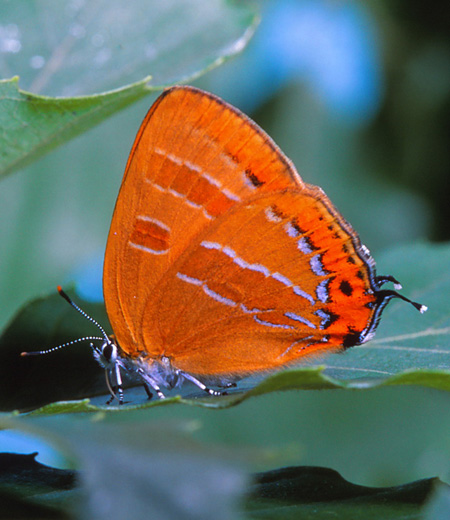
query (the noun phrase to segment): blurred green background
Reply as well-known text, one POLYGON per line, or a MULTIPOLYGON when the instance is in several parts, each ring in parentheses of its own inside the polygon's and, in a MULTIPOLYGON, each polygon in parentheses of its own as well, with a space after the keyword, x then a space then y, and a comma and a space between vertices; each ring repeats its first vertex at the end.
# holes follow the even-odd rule
MULTIPOLYGON (((409 241, 450 239, 449 111, 450 107, 450 18, 446 1, 436 1, 432 7, 425 2, 369 1, 272 0, 260 3, 262 23, 243 54, 193 83, 217 94, 253 117, 291 158, 304 179, 323 188, 377 258, 381 251, 409 241)), ((177 407, 150 410, 152 417, 169 416, 197 418, 203 426, 198 435, 204 440, 260 447, 273 452, 264 465, 272 468, 287 463, 320 464, 335 468, 349 479, 362 484, 387 485, 430 476, 445 477, 450 453, 449 418, 441 416, 449 397, 441 392, 423 389, 394 388, 358 393, 324 391, 271 395, 223 412, 177 407)), ((80 294, 94 300, 101 297, 101 263, 111 217, 127 157, 140 124, 153 100, 148 97, 31 165, 3 179, 0 194, 0 321, 3 326, 21 304, 36 296, 53 291, 57 284, 77 283, 80 294)), ((9 64, 3 47, 2 77, 21 74, 20 88, 32 89, 40 62, 28 63, 9 64)), ((43 94, 60 95, 65 94, 63 77, 41 89, 43 94)), ((99 91, 135 80, 122 75, 118 84, 95 85, 99 91)), ((0 36, 7 31, 7 25, 0 25, 0 36)), ((63 4, 56 2, 55 16, 63 4)), ((79 80, 70 78, 71 86, 79 80)))

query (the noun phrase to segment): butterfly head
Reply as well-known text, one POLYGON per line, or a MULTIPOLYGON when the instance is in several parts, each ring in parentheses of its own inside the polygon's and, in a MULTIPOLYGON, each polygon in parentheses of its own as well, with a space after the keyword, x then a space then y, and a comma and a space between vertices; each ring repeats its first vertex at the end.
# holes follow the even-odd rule
POLYGON ((120 369, 125 369, 125 360, 113 334, 109 336, 101 325, 78 306, 63 290, 59 285, 58 292, 67 302, 85 318, 95 325, 101 331, 101 336, 85 336, 57 346, 50 349, 30 352, 22 352, 21 357, 48 354, 80 342, 90 341, 90 345, 92 349, 94 357, 99 364, 105 369, 105 373, 107 385, 113 399, 117 398, 119 402, 123 402, 122 390, 120 389, 118 398, 111 382, 111 377, 113 374, 120 387, 121 383, 120 369))
POLYGON ((92 348, 94 357, 99 364, 104 368, 110 370, 117 364, 120 357, 119 348, 115 340, 114 336, 108 336, 104 340, 99 347, 97 344, 91 342, 91 348, 92 348))

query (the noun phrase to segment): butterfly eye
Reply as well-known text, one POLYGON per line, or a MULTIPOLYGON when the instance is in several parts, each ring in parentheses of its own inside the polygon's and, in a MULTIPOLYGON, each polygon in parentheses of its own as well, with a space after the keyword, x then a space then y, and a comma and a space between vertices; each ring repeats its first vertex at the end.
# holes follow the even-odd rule
POLYGON ((101 353, 106 362, 113 363, 116 361, 117 357, 117 349, 115 345, 113 343, 109 342, 104 342, 101 348, 101 353))

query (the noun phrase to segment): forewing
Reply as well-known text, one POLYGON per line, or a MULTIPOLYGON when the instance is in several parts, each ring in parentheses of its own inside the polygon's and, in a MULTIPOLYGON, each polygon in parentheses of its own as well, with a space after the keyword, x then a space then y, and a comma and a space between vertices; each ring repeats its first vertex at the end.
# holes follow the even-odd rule
POLYGON ((130 155, 113 216, 106 249, 103 281, 105 302, 109 318, 116 336, 123 350, 131 356, 138 355, 145 348, 152 355, 158 355, 162 348, 160 335, 148 330, 152 326, 149 314, 156 303, 155 294, 166 279, 172 266, 199 234, 215 224, 216 220, 256 193, 270 192, 294 186, 301 187, 303 183, 286 157, 281 153, 272 140, 244 115, 210 94, 188 87, 176 87, 165 92, 153 105, 140 128, 130 155))

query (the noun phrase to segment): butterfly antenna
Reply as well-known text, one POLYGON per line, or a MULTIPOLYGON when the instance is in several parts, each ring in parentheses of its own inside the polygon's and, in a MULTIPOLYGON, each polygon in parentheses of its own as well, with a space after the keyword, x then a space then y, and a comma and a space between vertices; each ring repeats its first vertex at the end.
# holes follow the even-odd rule
POLYGON ((384 284, 388 282, 393 282, 395 290, 378 290, 376 294, 379 294, 382 299, 387 301, 393 298, 398 298, 404 300, 412 305, 422 314, 428 310, 427 306, 411 300, 396 291, 403 289, 402 286, 393 276, 389 275, 387 276, 377 276, 376 281, 378 288, 384 284))
POLYGON ((107 334, 103 328, 95 319, 90 316, 77 305, 63 290, 59 285, 57 289, 60 295, 76 310, 84 317, 92 323, 97 326, 102 333, 103 337, 93 336, 87 336, 70 341, 52 348, 46 350, 34 351, 27 352, 27 351, 21 353, 22 357, 37 355, 41 355, 51 353, 71 345, 84 341, 104 341, 111 342, 107 334))
POLYGON ((86 341, 90 341, 95 340, 102 341, 105 339, 102 337, 88 336, 76 339, 46 350, 23 352, 21 352, 21 356, 24 357, 28 356, 48 354, 79 342, 86 341))
POLYGON ((76 310, 85 318, 95 325, 101 332, 104 337, 100 339, 104 339, 109 342, 109 339, 107 334, 103 328, 95 319, 90 316, 77 305, 64 291, 61 286, 57 286, 58 293, 76 310))
POLYGON ((394 297, 399 298, 409 303, 415 307, 421 314, 425 313, 428 309, 428 307, 427 306, 411 300, 408 298, 400 294, 395 291, 392 291, 396 293, 394 297))

